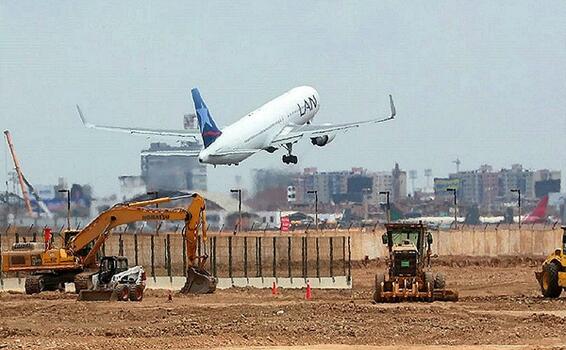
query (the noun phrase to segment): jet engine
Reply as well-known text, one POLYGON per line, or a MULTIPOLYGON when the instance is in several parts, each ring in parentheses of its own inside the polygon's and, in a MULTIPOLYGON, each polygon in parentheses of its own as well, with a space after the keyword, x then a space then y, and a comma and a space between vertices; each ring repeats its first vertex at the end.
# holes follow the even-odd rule
POLYGON ((333 134, 319 136, 315 137, 311 137, 311 141, 313 145, 319 146, 321 147, 326 145, 331 142, 335 138, 336 134, 335 133, 331 133, 333 134))

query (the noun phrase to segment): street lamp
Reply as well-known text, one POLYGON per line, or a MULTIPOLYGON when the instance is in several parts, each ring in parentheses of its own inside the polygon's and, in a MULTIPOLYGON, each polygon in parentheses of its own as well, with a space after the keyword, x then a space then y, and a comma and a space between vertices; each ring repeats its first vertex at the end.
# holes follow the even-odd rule
POLYGON ((241 198, 242 190, 240 189, 231 189, 230 192, 233 193, 238 193, 238 211, 239 215, 238 226, 238 232, 241 232, 242 220, 242 213, 241 208, 242 210, 241 203, 242 205, 241 198))
POLYGON ((454 228, 457 229, 457 214, 458 210, 457 203, 457 189, 453 188, 447 188, 446 191, 454 193, 453 194, 454 213, 454 228))
POLYGON ((380 191, 379 194, 382 195, 386 195, 386 208, 387 220, 388 224, 391 220, 390 207, 390 191, 380 191))
POLYGON ((70 190, 66 189, 59 189, 58 192, 67 194, 67 228, 68 232, 71 228, 70 225, 70 190))
MULTIPOLYGON (((156 199, 158 198, 158 191, 150 191, 148 192, 147 193, 148 196, 152 196, 153 195, 155 200, 156 199)), ((156 203, 155 207, 158 208, 158 203, 156 203)))
POLYGON ((316 190, 310 190, 306 192, 309 194, 314 194, 315 196, 315 223, 316 231, 318 231, 318 191, 316 190))
POLYGON ((518 194, 518 223, 519 231, 521 228, 521 193, 520 189, 511 189, 510 192, 513 192, 518 194))

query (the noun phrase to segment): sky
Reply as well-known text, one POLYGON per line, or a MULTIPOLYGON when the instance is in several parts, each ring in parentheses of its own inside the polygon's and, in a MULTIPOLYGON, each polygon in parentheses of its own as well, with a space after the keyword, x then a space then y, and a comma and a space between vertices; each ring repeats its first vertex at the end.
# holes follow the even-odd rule
MULTIPOLYGON (((151 128, 182 128, 182 115, 194 111, 189 89, 198 87, 218 125, 227 125, 271 99, 298 85, 311 85, 319 91, 321 107, 314 123, 339 123, 384 116, 389 113, 387 94, 393 94, 398 114, 395 121, 348 131, 323 148, 314 148, 307 139, 296 147, 300 164, 293 166, 281 163, 281 153, 258 153, 236 167, 208 167, 208 188, 213 191, 226 191, 234 185, 249 185, 253 168, 299 169, 314 166, 323 171, 364 167, 374 170, 391 170, 397 161, 403 170, 417 169, 419 185, 424 185, 423 169, 432 168, 433 176, 442 177, 456 169, 452 161, 459 157, 462 169, 475 169, 486 163, 497 169, 521 162, 528 169, 551 168, 566 171, 566 1, 501 1, 257 1, 243 2, 221 1, 147 1, 0 1, 0 127, 11 131, 24 172, 33 184, 55 184, 61 175, 71 183, 91 184, 98 197, 118 192, 118 175, 140 175, 140 151, 157 139, 83 128, 74 105, 79 104, 87 117, 94 123, 151 128)), ((13 164, 3 141, 0 178, 3 185, 13 164)))

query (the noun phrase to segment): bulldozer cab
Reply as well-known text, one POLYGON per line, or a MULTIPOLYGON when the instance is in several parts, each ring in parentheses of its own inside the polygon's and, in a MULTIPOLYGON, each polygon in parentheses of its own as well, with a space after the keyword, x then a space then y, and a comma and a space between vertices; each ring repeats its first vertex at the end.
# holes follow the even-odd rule
POLYGON ((100 283, 104 284, 108 284, 111 280, 114 275, 121 272, 128 270, 128 261, 126 257, 107 256, 100 259, 100 264, 98 278, 100 283))

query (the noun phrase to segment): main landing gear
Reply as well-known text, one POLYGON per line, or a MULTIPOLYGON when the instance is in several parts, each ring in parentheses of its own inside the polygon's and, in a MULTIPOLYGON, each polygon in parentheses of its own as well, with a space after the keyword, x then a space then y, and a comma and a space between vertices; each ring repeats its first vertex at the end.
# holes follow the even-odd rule
POLYGON ((282 157, 282 161, 286 164, 297 164, 298 160, 297 156, 292 155, 292 143, 288 143, 283 147, 288 151, 288 155, 283 155, 282 157))

